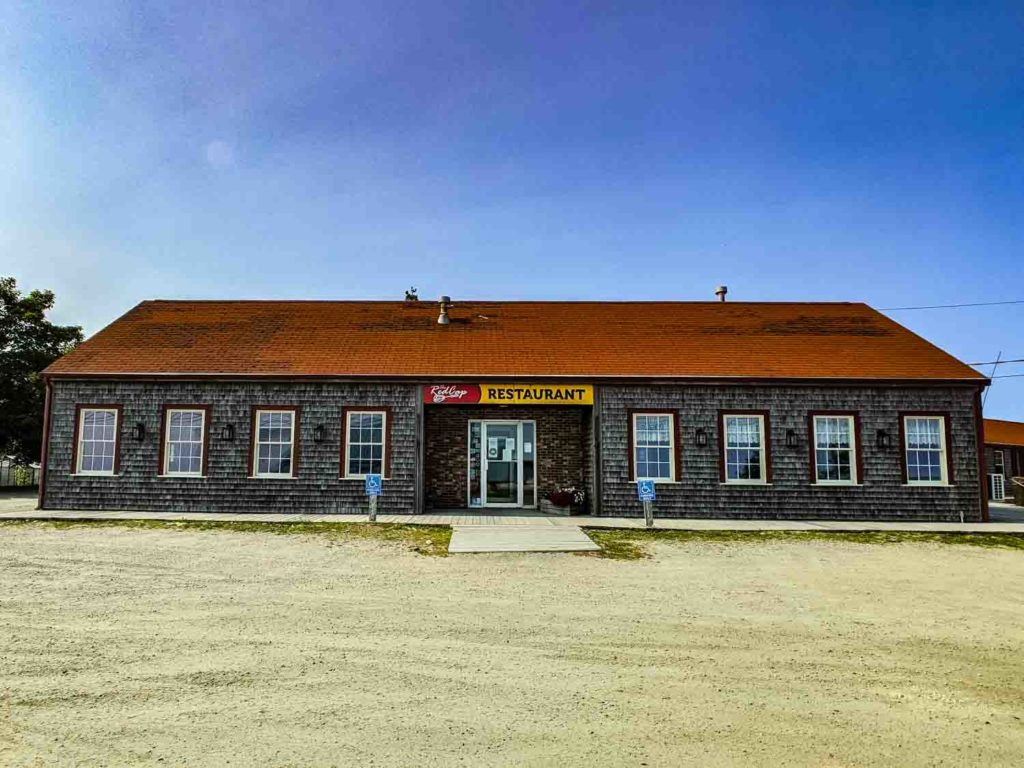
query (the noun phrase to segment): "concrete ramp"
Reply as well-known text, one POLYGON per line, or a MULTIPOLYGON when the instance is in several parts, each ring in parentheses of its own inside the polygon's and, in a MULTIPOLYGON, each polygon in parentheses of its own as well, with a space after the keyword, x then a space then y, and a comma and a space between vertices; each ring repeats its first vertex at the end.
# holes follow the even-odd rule
POLYGON ((448 553, 527 552, 599 551, 600 547, 594 542, 577 526, 528 525, 454 525, 448 553))

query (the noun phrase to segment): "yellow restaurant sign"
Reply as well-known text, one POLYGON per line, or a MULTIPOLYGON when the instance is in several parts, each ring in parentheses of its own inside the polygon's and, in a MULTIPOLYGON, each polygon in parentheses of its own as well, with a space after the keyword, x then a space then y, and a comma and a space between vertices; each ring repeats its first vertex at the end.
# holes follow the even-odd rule
POLYGON ((487 404, 510 405, 593 405, 593 386, 589 384, 509 383, 475 383, 473 384, 452 384, 428 385, 424 387, 424 402, 428 404, 487 404))

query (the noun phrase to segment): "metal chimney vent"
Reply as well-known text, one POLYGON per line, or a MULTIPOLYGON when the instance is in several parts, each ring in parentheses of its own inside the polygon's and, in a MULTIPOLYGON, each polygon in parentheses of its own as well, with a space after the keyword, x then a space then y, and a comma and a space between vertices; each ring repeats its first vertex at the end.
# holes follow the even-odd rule
POLYGON ((437 322, 440 325, 447 325, 451 323, 448 315, 448 312, 451 302, 450 296, 441 296, 439 301, 440 313, 437 322))
POLYGON ((728 292, 727 286, 723 285, 716 288, 715 294, 721 302, 726 302, 726 295, 728 292))

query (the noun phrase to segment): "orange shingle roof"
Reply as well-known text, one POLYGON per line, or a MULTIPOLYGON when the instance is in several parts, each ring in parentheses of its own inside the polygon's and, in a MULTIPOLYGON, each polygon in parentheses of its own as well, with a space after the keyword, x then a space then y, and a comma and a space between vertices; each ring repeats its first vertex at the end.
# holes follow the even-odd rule
POLYGON ((99 374, 201 374, 382 377, 601 377, 955 380, 987 381, 982 375, 863 303, 628 302, 455 302, 448 327, 437 325, 438 307, 432 302, 211 301, 145 301, 46 369, 50 375, 99 374))
POLYGON ((1024 423, 1002 420, 984 419, 984 443, 992 445, 1001 445, 1024 446, 1024 423))

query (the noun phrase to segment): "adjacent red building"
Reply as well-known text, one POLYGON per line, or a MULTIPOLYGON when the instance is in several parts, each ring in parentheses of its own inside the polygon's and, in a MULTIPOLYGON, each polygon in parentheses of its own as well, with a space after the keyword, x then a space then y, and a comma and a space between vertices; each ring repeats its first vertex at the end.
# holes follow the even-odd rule
POLYGON ((1013 477, 1024 481, 1024 423, 1002 420, 984 419, 985 460, 988 471, 988 493, 991 499, 996 501, 1011 500, 1015 498, 1013 477))

